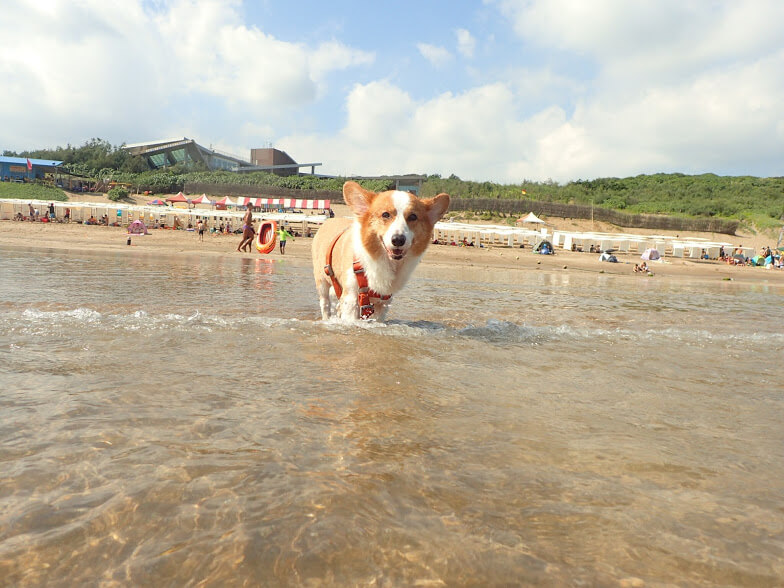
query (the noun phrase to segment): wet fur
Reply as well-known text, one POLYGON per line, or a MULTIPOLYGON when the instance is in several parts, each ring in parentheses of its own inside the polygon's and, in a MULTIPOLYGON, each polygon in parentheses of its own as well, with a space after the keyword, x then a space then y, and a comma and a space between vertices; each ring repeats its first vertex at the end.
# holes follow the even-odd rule
MULTIPOLYGON (((358 288, 353 269, 354 257, 359 258, 365 270, 370 289, 381 295, 392 295, 403 287, 418 264, 431 241, 434 226, 447 210, 450 196, 442 194, 430 199, 420 199, 410 193, 398 191, 375 193, 364 189, 355 182, 345 182, 343 189, 344 198, 354 214, 354 219, 329 219, 319 229, 312 245, 314 276, 319 297, 322 317, 325 321, 332 316, 332 305, 329 294, 332 287, 331 281, 324 271, 328 249, 336 234, 348 228, 333 250, 332 267, 343 291, 338 308, 338 315, 343 319, 359 318, 359 310, 357 302, 358 288)), ((389 303, 374 298, 375 311, 373 318, 384 320, 389 303)))

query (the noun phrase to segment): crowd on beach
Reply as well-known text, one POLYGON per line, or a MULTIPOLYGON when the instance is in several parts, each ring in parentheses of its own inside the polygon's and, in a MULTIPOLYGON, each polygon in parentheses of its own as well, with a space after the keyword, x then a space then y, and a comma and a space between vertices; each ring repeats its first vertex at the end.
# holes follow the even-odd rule
MULTIPOLYGON (((41 210, 35 207, 30 202, 28 205, 29 212, 27 216, 23 215, 22 212, 18 212, 13 219, 17 221, 44 222, 70 222, 70 208, 66 208, 63 219, 56 218, 54 202, 48 204, 48 208, 41 210)), ((90 224, 98 224, 97 222, 90 224)))
POLYGON ((722 247, 720 251, 719 260, 727 263, 731 265, 742 266, 761 266, 770 269, 784 269, 784 254, 775 252, 767 245, 761 249, 761 253, 752 257, 745 255, 743 246, 739 244, 738 248, 734 248, 731 254, 722 247))
MULTIPOLYGON (((16 221, 23 221, 49 223, 71 223, 71 209, 66 207, 62 219, 56 216, 54 203, 50 203, 47 208, 41 209, 35 207, 31 204, 28 204, 28 215, 26 216, 21 212, 17 212, 13 219, 16 221)), ((93 214, 81 223, 85 225, 95 225, 120 227, 120 223, 116 221, 112 222, 108 215, 104 214, 97 218, 93 214)))

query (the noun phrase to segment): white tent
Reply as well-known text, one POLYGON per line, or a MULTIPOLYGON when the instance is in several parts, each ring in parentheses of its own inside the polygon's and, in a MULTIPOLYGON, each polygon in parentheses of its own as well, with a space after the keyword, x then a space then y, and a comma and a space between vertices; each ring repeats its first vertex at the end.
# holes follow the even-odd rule
POLYGON ((546 222, 539 218, 532 212, 530 212, 527 216, 518 220, 518 222, 529 223, 538 223, 543 224, 546 222))
POLYGON ((190 200, 192 204, 212 204, 213 202, 205 195, 207 194, 201 194, 203 195, 198 198, 190 200))
POLYGON ((660 255, 658 249, 649 248, 644 251, 641 256, 641 259, 646 260, 654 261, 660 259, 660 255))
POLYGON ((238 206, 236 205, 238 204, 229 197, 227 196, 215 202, 216 205, 231 206, 238 206))

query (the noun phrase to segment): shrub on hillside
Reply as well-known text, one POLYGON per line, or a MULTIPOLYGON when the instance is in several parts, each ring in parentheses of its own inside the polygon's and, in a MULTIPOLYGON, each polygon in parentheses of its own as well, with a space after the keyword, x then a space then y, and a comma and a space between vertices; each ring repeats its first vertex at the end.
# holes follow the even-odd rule
POLYGON ((129 191, 125 188, 121 186, 116 186, 110 189, 107 194, 108 199, 112 201, 119 201, 125 199, 129 196, 129 191))

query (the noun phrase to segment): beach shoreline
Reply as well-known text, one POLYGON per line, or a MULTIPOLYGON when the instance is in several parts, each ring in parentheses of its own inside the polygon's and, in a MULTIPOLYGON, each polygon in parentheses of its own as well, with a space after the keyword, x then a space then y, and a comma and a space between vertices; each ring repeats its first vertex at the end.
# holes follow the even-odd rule
MULTIPOLYGON (((557 250, 555 255, 537 255, 528 248, 522 249, 499 245, 481 248, 444 245, 431 245, 423 259, 423 266, 439 266, 443 269, 455 268, 475 270, 478 278, 485 272, 501 271, 505 272, 528 271, 563 272, 575 271, 627 276, 631 279, 714 281, 720 280, 733 282, 769 284, 778 288, 784 288, 784 271, 759 267, 733 266, 716 260, 696 260, 666 257, 663 261, 649 263, 653 276, 633 273, 634 264, 640 262, 639 255, 632 253, 617 253, 619 263, 598 262, 598 254, 557 250)), ((91 226, 75 223, 51 223, 8 221, 0 221, 0 247, 86 251, 127 251, 134 254, 147 253, 159 255, 224 255, 248 257, 261 257, 254 249, 249 254, 235 251, 241 239, 241 235, 206 234, 203 241, 199 241, 196 232, 183 230, 151 229, 149 236, 131 235, 131 245, 127 245, 129 235, 124 227, 91 226)), ((307 265, 311 262, 311 238, 301 237, 288 242, 285 257, 277 249, 264 258, 274 260, 289 260, 307 265)))

